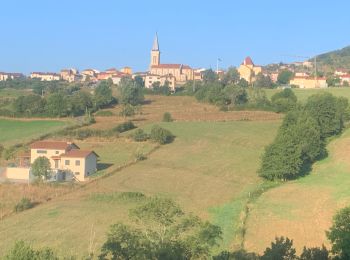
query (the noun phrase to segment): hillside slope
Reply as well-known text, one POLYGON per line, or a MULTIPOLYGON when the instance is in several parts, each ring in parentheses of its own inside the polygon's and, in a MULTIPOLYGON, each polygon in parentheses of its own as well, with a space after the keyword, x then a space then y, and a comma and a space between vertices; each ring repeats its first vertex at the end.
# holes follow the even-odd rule
POLYGON ((319 69, 326 72, 331 71, 333 71, 338 68, 350 69, 350 46, 347 46, 347 47, 337 50, 325 53, 317 56, 318 65, 319 69))

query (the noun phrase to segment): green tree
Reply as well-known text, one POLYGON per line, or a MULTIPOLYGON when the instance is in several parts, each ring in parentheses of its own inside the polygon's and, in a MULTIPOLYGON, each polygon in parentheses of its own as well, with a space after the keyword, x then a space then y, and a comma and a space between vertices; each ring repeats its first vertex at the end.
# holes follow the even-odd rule
POLYGON ((335 76, 331 75, 333 76, 329 76, 326 81, 329 87, 334 87, 339 86, 341 85, 341 81, 339 77, 335 76))
POLYGON ((281 238, 276 237, 275 241, 271 243, 271 247, 266 248, 263 255, 262 254, 261 260, 294 260, 298 259, 296 255, 296 251, 293 247, 293 241, 288 238, 280 237, 281 238))
POLYGON ((170 113, 169 112, 165 112, 163 115, 163 117, 162 121, 165 122, 172 122, 173 120, 173 119, 170 113))
POLYGON ((51 164, 48 158, 44 157, 38 157, 33 163, 31 169, 34 176, 40 179, 47 179, 50 177, 51 165, 51 164))
POLYGON ((280 72, 278 76, 277 81, 278 83, 283 85, 288 84, 289 84, 289 83, 293 76, 293 72, 292 72, 288 70, 284 70, 280 72))
POLYGON ((235 105, 242 105, 248 102, 248 97, 246 89, 242 87, 233 85, 229 85, 225 87, 223 91, 225 95, 227 102, 227 103, 235 105))
POLYGON ((308 248, 304 247, 301 255, 299 258, 299 260, 329 260, 329 253, 327 249, 323 244, 322 247, 322 248, 317 247, 313 248, 308 248))
POLYGON ((254 87, 261 88, 273 88, 274 86, 274 84, 271 79, 270 76, 266 76, 261 73, 259 73, 258 75, 257 73, 256 79, 254 83, 254 87))
POLYGON ((209 69, 203 72, 203 81, 206 83, 213 83, 217 81, 218 79, 218 75, 211 69, 209 69))
POLYGON ((111 82, 107 81, 101 81, 95 90, 94 94, 95 104, 97 108, 100 108, 105 107, 111 104, 113 100, 112 91, 111 86, 112 86, 111 82))
POLYGON ((66 116, 68 111, 67 98, 61 93, 53 93, 55 94, 51 94, 47 99, 46 110, 49 115, 53 117, 61 117, 66 116))
POLYGON ((286 112, 290 111, 296 107, 297 102, 297 98, 293 91, 292 90, 287 88, 279 92, 278 92, 271 97, 271 101, 273 106, 274 107, 276 112, 286 112))
POLYGON ((350 207, 345 207, 347 208, 342 209, 335 215, 333 219, 333 223, 329 231, 326 232, 327 238, 331 241, 332 245, 332 252, 340 256, 340 259, 350 259, 350 207))
POLYGON ((35 250, 30 246, 26 244, 22 241, 18 241, 11 250, 5 257, 4 259, 7 260, 57 260, 59 259, 50 248, 46 248, 39 250, 35 250))
POLYGON ((125 105, 128 104, 135 106, 143 103, 144 99, 142 88, 138 87, 134 81, 132 79, 128 78, 123 78, 120 83, 119 85, 120 99, 121 103, 125 105))
POLYGON ((240 80, 240 76, 239 73, 236 68, 232 67, 229 67, 226 73, 222 76, 221 81, 224 85, 228 85, 231 84, 236 85, 238 84, 240 80))
POLYGON ((161 127, 157 125, 154 125, 151 130, 150 137, 151 140, 158 143, 163 145, 166 144, 171 143, 174 139, 174 135, 168 130, 161 127))

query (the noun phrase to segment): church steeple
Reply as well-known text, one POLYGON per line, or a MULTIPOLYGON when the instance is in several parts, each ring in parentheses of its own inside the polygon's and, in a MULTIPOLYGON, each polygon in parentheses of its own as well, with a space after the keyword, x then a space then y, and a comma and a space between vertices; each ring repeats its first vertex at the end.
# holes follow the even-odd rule
POLYGON ((159 51, 159 49, 158 36, 156 32, 154 40, 153 45, 152 51, 159 51))
POLYGON ((150 67, 155 66, 161 65, 160 64, 160 52, 159 48, 158 37, 157 32, 154 39, 153 46, 151 52, 151 60, 150 67))

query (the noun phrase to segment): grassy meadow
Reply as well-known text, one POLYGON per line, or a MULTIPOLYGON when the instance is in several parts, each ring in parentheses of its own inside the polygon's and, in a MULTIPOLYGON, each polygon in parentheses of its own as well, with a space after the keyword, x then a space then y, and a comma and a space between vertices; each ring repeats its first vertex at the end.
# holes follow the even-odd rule
MULTIPOLYGON (((177 139, 171 144, 162 146, 149 155, 147 160, 133 164, 105 178, 99 178, 64 196, 56 198, 33 209, 3 219, 0 223, 0 237, 7 237, 0 244, 0 252, 6 252, 16 240, 23 239, 32 243, 36 246, 49 246, 56 250, 61 255, 87 255, 90 249, 96 253, 105 239, 105 235, 110 225, 120 221, 128 223, 128 210, 141 202, 124 199, 118 199, 118 194, 125 192, 141 192, 148 196, 156 195, 173 198, 177 202, 188 212, 192 212, 221 226, 224 232, 224 240, 220 248, 232 248, 240 244, 236 239, 238 230, 236 226, 245 205, 246 193, 261 184, 261 180, 256 175, 260 157, 266 144, 271 142, 281 121, 235 121, 233 122, 184 122, 162 123, 160 124, 174 133, 177 139)), ((114 158, 122 157, 131 158, 134 150, 130 148, 129 157, 123 154, 124 148, 135 144, 125 143, 96 146, 96 152, 102 154, 101 159, 107 163, 114 158)), ((152 149, 149 143, 141 143, 143 150, 152 149)), ((93 143, 77 143, 82 147, 95 146, 93 143)), ((151 124, 144 126, 145 130, 149 131, 151 124)))
POLYGON ((324 232, 331 226, 332 218, 336 212, 338 210, 349 205, 350 201, 350 163, 348 159, 350 148, 350 129, 347 129, 340 138, 334 140, 328 146, 329 156, 325 159, 314 164, 311 174, 296 181, 289 182, 267 192, 261 196, 252 208, 248 219, 246 240, 245 245, 248 250, 262 252, 269 243, 276 236, 287 236, 293 239, 297 249, 301 250, 304 245, 309 246, 320 246, 323 244, 329 246, 324 232))
POLYGON ((70 124, 69 121, 47 120, 20 120, 4 119, 0 119, 0 144, 5 146, 22 143, 41 136, 56 130, 62 129, 63 128, 70 124))

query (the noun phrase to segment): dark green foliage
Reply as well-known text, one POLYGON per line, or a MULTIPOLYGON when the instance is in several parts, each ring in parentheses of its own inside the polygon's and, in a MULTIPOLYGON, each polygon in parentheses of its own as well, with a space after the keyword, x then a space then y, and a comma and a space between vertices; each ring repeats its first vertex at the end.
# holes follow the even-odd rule
POLYGON ((346 114, 348 106, 348 99, 341 97, 338 98, 329 93, 323 93, 321 94, 314 95, 308 98, 305 108, 309 111, 311 116, 316 119, 321 128, 321 133, 323 138, 338 134, 341 132, 344 126, 344 122, 346 118, 346 114))
POLYGON ((296 255, 296 251, 294 247, 293 246, 293 241, 288 238, 281 237, 279 238, 276 237, 275 242, 271 242, 271 247, 266 248, 263 255, 262 254, 261 260, 294 260, 298 259, 296 255))
POLYGON ((228 85, 223 90, 224 95, 226 100, 226 104, 238 105, 242 105, 248 102, 248 97, 246 89, 240 86, 228 85))
POLYGON ((114 113, 112 111, 108 111, 100 110, 101 111, 97 111, 95 115, 96 116, 103 117, 107 117, 114 116, 114 113))
POLYGON ((327 238, 331 241, 332 245, 332 253, 339 255, 340 259, 350 259, 350 206, 341 210, 335 215, 333 219, 333 223, 329 231, 326 232, 327 238))
POLYGON ((325 145, 321 135, 320 128, 316 120, 309 115, 307 111, 300 110, 288 113, 283 122, 273 143, 267 147, 262 159, 262 164, 259 172, 261 176, 269 180, 285 180, 294 179, 304 174, 308 169, 310 164, 316 160, 320 156, 325 153, 325 145))
POLYGON ((276 112, 286 112, 290 111, 296 107, 297 102, 297 98, 293 91, 290 89, 284 89, 284 90, 273 95, 271 99, 272 104, 276 112))
POLYGON ((67 98, 62 94, 64 93, 55 93, 48 96, 47 101, 45 108, 47 114, 52 117, 62 117, 67 116, 69 112, 68 109, 68 102, 67 98))
POLYGON ((134 122, 128 121, 123 123, 122 123, 117 126, 118 127, 113 128, 113 132, 114 131, 121 133, 137 128, 136 127, 133 123, 134 122))
POLYGON ((196 99, 199 101, 205 102, 217 105, 221 105, 225 104, 225 95, 223 92, 223 86, 219 83, 215 82, 217 83, 213 83, 205 84, 199 88, 195 94, 196 99))
POLYGON ((173 135, 170 131, 159 126, 156 125, 152 127, 150 135, 150 139, 153 141, 163 145, 166 144, 170 143, 174 140, 174 136, 173 135))
POLYGON ((27 198, 22 198, 20 202, 16 204, 14 208, 14 212, 19 213, 17 212, 21 212, 28 209, 33 208, 35 204, 29 199, 27 198))
POLYGON ((5 150, 4 146, 0 144, 0 158, 2 158, 4 150, 5 150))
POLYGON ((113 102, 112 90, 111 88, 113 84, 113 82, 109 81, 101 81, 95 90, 95 96, 94 98, 96 107, 99 108, 105 107, 109 105, 113 102))
POLYGON ((16 99, 13 104, 13 106, 15 113, 29 116, 36 115, 43 113, 45 109, 46 100, 41 97, 42 96, 36 95, 30 95, 26 96, 21 96, 16 99))
POLYGON ((165 112, 163 115, 163 117, 162 121, 165 122, 172 122, 173 120, 173 119, 170 113, 169 112, 165 112))
POLYGON ((50 177, 51 165, 49 159, 43 156, 44 157, 40 157, 36 158, 31 167, 32 174, 40 180, 47 179, 50 177))
POLYGON ((149 139, 149 135, 146 133, 145 133, 143 129, 138 129, 130 136, 132 137, 134 141, 139 142, 143 142, 148 140, 149 139))
POLYGON ((36 250, 31 247, 31 246, 27 245, 22 241, 17 241, 11 251, 6 255, 4 259, 7 260, 57 260, 59 259, 50 248, 46 248, 40 250, 36 250))
POLYGON ((300 257, 299 256, 299 260, 329 260, 329 253, 327 249, 323 244, 322 247, 323 248, 314 247, 316 248, 308 248, 304 247, 303 251, 300 257))
POLYGON ((73 94, 69 97, 68 102, 69 100, 68 108, 69 106, 69 114, 73 116, 78 116, 82 115, 87 111, 93 110, 93 99, 92 95, 86 92, 78 91, 73 94))
POLYGON ((293 72, 292 72, 288 70, 283 70, 285 71, 281 71, 278 76, 277 81, 280 84, 284 84, 282 85, 288 84, 289 84, 289 83, 293 76, 293 72))
POLYGON ((206 83, 212 83, 216 81, 217 81, 218 77, 216 73, 211 69, 204 71, 203 74, 203 81, 206 83))
POLYGON ((231 67, 229 68, 228 68, 227 72, 222 76, 221 81, 224 85, 228 85, 232 84, 233 85, 237 85, 240 81, 240 77, 239 73, 236 68, 232 67, 231 67))

